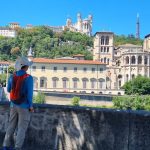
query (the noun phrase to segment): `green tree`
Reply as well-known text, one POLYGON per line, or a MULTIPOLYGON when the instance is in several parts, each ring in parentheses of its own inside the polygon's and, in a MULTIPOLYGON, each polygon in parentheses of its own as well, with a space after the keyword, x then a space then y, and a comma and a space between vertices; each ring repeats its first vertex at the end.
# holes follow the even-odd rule
POLYGON ((150 78, 145 77, 138 75, 140 76, 138 76, 132 80, 129 80, 131 81, 125 83, 123 87, 124 90, 125 88, 125 93, 129 95, 134 94, 141 94, 143 95, 150 94, 150 78))
POLYGON ((35 103, 44 104, 45 102, 45 94, 41 92, 38 92, 36 96, 35 94, 33 97, 33 103, 35 103))

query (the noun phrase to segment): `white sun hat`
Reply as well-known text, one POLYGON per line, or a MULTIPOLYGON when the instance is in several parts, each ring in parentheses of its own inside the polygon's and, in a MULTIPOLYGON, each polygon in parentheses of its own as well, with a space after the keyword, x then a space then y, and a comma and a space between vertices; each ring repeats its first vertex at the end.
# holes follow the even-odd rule
POLYGON ((29 59, 27 57, 21 56, 23 57, 19 57, 16 61, 15 65, 15 69, 18 71, 19 70, 24 66, 31 66, 33 62, 29 59))

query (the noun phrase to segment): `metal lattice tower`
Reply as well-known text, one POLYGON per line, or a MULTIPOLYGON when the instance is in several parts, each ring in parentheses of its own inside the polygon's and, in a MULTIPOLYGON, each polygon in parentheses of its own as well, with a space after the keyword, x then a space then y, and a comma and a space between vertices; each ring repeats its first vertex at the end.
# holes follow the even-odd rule
POLYGON ((139 39, 140 39, 140 27, 139 14, 137 14, 137 18, 136 27, 136 38, 139 39))

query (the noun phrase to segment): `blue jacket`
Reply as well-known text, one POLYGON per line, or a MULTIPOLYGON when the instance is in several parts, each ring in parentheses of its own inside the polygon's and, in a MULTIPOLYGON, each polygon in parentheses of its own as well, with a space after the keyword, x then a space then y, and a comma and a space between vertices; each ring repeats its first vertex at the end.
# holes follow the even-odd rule
MULTIPOLYGON (((20 106, 18 107, 24 108, 28 108, 32 107, 33 92, 33 79, 31 75, 30 76, 26 78, 24 85, 23 89, 22 87, 23 92, 22 90, 23 94, 25 92, 27 96, 27 100, 21 104, 14 104, 12 101, 11 103, 11 107, 13 107, 13 105, 20 106)), ((8 81, 7 90, 9 93, 10 93, 12 86, 13 75, 11 75, 8 81)), ((24 70, 20 70, 16 72, 17 77, 18 76, 21 76, 25 74, 26 72, 24 70)))

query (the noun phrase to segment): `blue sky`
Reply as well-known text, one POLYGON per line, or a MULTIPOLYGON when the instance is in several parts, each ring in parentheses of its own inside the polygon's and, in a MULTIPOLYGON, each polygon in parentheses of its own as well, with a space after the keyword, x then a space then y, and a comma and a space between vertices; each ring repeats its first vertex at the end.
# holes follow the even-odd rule
POLYGON ((48 0, 1 0, 0 19, 0 26, 6 25, 10 22, 19 22, 23 27, 27 24, 40 25, 64 25, 66 22, 67 16, 71 17, 74 23, 76 20, 76 15, 79 11, 81 13, 83 18, 87 17, 89 13, 93 15, 93 34, 98 31, 111 31, 117 34, 124 34, 126 35, 131 34, 135 34, 136 30, 136 16, 138 12, 140 16, 140 31, 142 39, 146 35, 150 33, 150 0, 54 0, 56 1, 48 0))

